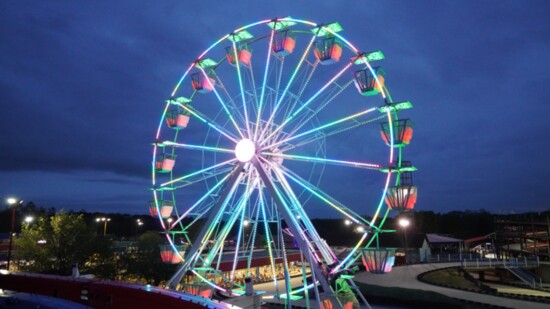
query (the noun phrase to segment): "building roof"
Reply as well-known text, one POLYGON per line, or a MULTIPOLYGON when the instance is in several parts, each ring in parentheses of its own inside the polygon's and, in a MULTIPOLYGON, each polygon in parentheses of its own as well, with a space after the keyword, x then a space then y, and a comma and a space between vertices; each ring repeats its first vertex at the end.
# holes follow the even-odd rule
POLYGON ((426 236, 427 239, 430 244, 441 244, 458 243, 463 242, 463 240, 443 235, 437 234, 427 233, 426 236))

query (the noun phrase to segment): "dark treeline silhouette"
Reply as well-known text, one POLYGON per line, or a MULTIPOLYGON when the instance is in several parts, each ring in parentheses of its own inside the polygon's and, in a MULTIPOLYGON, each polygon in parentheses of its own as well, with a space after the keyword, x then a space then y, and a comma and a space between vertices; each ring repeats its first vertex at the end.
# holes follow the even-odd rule
MULTIPOLYGON (((481 208, 481 210, 452 211, 447 213, 438 213, 431 211, 416 211, 407 215, 411 220, 411 224, 408 228, 409 233, 431 233, 444 234, 463 239, 485 235, 495 231, 495 220, 523 221, 546 222, 550 215, 550 211, 535 213, 531 212, 518 214, 493 214, 481 208)), ((92 226, 96 226, 98 234, 103 233, 104 222, 96 222, 96 218, 106 217, 111 219, 107 225, 107 234, 123 237, 135 237, 146 231, 162 231, 158 218, 154 218, 147 214, 137 215, 110 213, 88 212, 82 211, 69 211, 69 213, 83 214, 86 222, 92 226), (139 218, 143 225, 136 224, 139 218)), ((322 238, 332 245, 349 245, 356 244, 360 234, 354 232, 355 225, 346 225, 343 219, 311 219, 322 238)), ((22 222, 26 216, 31 215, 36 217, 53 215, 56 209, 50 208, 46 209, 38 206, 30 201, 16 210, 16 231, 20 231, 22 222)), ((7 207, 0 210, 0 232, 7 233, 10 227, 11 212, 7 207)), ((393 229, 402 232, 397 223, 398 216, 387 218, 383 229, 393 229)), ((202 225, 199 221, 190 232, 191 236, 202 225)), ((379 224, 379 217, 375 224, 379 224)), ((272 230, 277 227, 273 226, 272 230)))

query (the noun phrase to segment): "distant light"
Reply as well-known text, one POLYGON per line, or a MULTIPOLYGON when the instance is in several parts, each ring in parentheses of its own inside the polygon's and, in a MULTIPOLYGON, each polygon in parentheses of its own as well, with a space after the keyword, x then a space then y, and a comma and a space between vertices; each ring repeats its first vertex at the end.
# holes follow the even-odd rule
POLYGON ((356 229, 357 232, 359 233, 363 233, 365 232, 365 228, 362 226, 358 226, 356 229))
POLYGON ((168 223, 172 223, 173 222, 173 218, 171 217, 170 216, 167 220, 168 223))
POLYGON ((100 218, 96 218, 96 222, 99 222, 100 220, 100 218))
POLYGON ((298 215, 296 215, 296 217, 299 221, 301 218, 301 217, 298 213, 298 215))
POLYGON ((24 220, 26 223, 31 223, 34 219, 34 217, 30 216, 26 216, 24 220))
POLYGON ((44 239, 40 239, 42 240, 38 240, 37 243, 40 244, 45 244, 48 242, 44 239))
POLYGON ((139 221, 136 223, 140 226, 142 226, 144 223, 140 221, 139 221))
POLYGON ((348 226, 352 224, 352 221, 348 219, 345 220, 345 225, 349 225, 348 226))
POLYGON ((244 219, 243 222, 243 226, 248 226, 249 224, 249 220, 248 219, 244 219))
POLYGON ((16 203, 18 201, 14 198, 8 198, 7 201, 9 205, 12 205, 16 203))
POLYGON ((410 224, 410 223, 409 219, 405 218, 400 218, 398 223, 399 223, 400 226, 404 228, 408 227, 410 224))
POLYGON ((236 146, 235 151, 236 158, 241 162, 247 162, 251 160, 254 155, 256 151, 256 148, 254 144, 251 140, 247 139, 242 139, 244 140, 239 141, 236 146))

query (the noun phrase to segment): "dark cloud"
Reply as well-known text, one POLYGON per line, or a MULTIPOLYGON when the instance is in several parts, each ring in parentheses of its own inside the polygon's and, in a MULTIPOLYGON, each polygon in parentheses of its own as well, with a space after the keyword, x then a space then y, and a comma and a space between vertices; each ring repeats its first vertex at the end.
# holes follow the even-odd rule
MULTIPOLYGON (((395 100, 411 100, 416 107, 406 114, 416 122, 414 142, 405 149, 406 155, 419 170, 414 177, 420 188, 418 208, 440 211, 486 208, 493 211, 547 209, 550 201, 544 194, 545 176, 550 171, 546 164, 548 121, 550 30, 550 5, 545 1, 531 1, 527 4, 514 1, 388 1, 380 2, 348 1, 344 4, 332 1, 279 1, 271 3, 203 1, 199 4, 170 1, 155 3, 144 1, 124 2, 68 1, 51 3, 18 1, 0 3, 0 101, 2 105, 0 116, 0 195, 18 193, 34 198, 38 205, 101 210, 116 209, 132 212, 146 212, 145 202, 149 197, 151 147, 163 104, 189 63, 215 40, 238 27, 262 19, 288 15, 321 22, 339 21, 344 26, 346 36, 363 50, 382 49, 387 59, 381 64, 386 68, 388 85, 395 100)), ((326 153, 333 158, 357 159, 361 153, 375 154, 381 150, 368 144, 375 136, 351 136, 352 144, 341 141, 326 153)), ((339 183, 348 196, 370 184, 357 182, 363 170, 322 179, 324 184, 339 183)), ((200 164, 200 159, 184 153, 186 160, 177 163, 191 167, 200 164)), ((194 127, 186 131, 189 141, 201 137, 194 127)), ((360 198, 351 197, 355 204, 360 198)))

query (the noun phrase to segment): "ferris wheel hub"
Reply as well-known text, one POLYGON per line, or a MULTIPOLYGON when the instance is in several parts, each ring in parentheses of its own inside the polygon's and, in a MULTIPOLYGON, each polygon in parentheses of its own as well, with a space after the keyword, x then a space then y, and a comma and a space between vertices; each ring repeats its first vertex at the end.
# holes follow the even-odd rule
POLYGON ((249 162, 252 158, 256 152, 256 147, 254 143, 249 139, 241 139, 237 144, 235 150, 235 154, 237 159, 241 162, 249 162))

